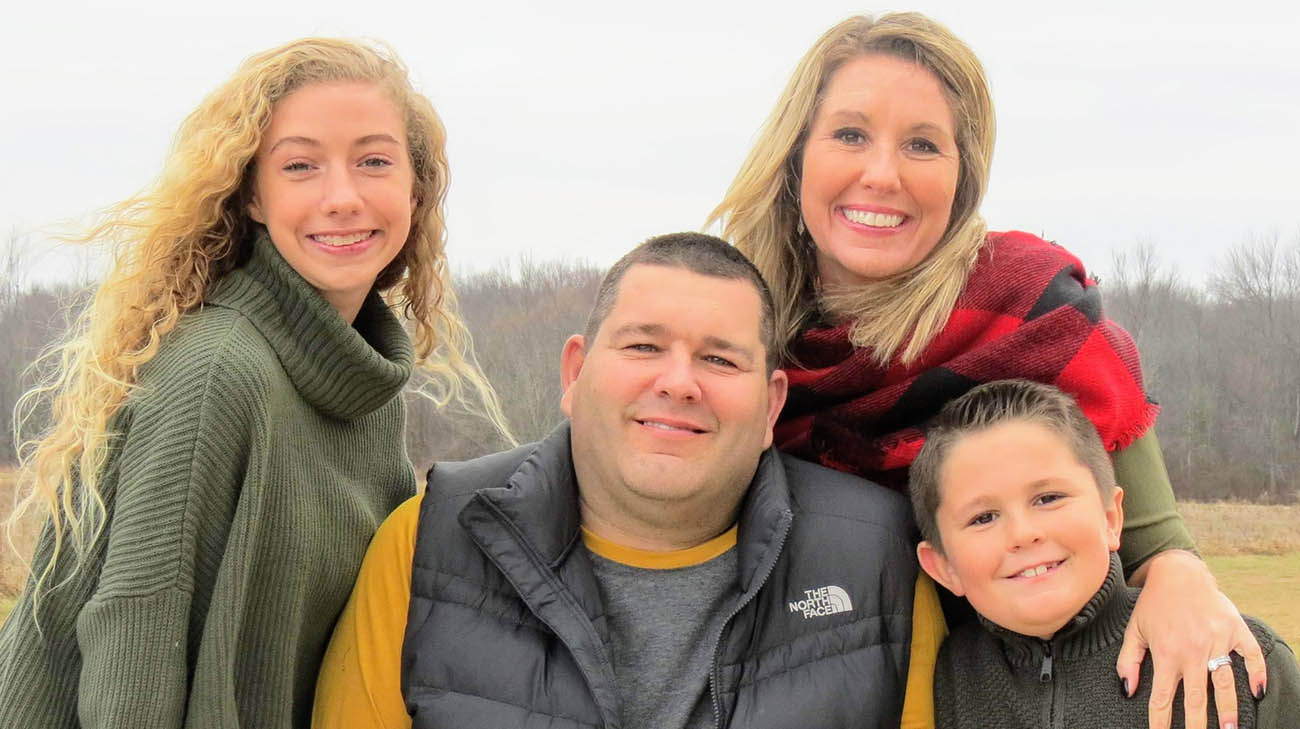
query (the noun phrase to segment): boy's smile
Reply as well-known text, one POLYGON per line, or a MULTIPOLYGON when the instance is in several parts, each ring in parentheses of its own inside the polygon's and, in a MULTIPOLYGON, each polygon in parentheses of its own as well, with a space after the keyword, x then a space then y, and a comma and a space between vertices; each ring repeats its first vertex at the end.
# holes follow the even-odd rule
POLYGON ((1102 497, 1090 470, 1077 460, 1066 441, 1051 428, 1033 421, 1008 421, 964 437, 953 445, 940 470, 940 505, 936 515, 943 553, 924 542, 918 553, 925 571, 958 595, 964 595, 981 614, 1001 626, 1026 635, 1048 638, 1067 623, 1101 587, 1109 568, 1109 552, 1118 549, 1122 517, 1120 488, 1102 497))

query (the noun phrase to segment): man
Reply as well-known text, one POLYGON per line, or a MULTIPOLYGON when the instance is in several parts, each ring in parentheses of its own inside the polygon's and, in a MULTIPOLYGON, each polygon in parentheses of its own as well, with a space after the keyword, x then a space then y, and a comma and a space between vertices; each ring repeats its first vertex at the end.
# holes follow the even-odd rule
POLYGON ((541 443, 430 471, 428 492, 400 508, 378 531, 325 659, 316 699, 316 726, 467 727, 897 727, 909 685, 908 718, 927 721, 938 611, 932 588, 916 593, 917 651, 910 655, 916 570, 908 506, 901 497, 853 477, 782 456, 768 446, 786 394, 786 375, 777 368, 771 297, 756 270, 733 248, 709 235, 679 234, 650 239, 616 263, 604 279, 584 334, 569 338, 561 355, 562 409, 570 420, 541 443))

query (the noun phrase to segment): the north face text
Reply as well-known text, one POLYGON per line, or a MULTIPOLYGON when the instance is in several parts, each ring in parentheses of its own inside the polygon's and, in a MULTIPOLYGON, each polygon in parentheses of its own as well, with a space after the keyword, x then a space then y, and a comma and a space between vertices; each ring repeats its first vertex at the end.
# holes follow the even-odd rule
POLYGON ((788 602, 790 612, 801 613, 805 619, 813 617, 825 616, 852 610, 852 603, 850 597, 844 589, 835 585, 830 585, 823 587, 805 590, 803 599, 788 602))

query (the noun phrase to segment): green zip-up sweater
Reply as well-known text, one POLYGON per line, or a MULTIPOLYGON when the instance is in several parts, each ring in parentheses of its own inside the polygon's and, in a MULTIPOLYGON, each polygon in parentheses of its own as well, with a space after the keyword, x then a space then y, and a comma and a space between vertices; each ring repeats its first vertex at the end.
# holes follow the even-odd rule
MULTIPOLYGON (((79 570, 67 547, 40 593, 35 624, 30 583, 0 633, 0 727, 307 727, 316 674, 331 628, 348 596, 368 541, 381 519, 415 491, 414 475, 403 446, 404 409, 400 393, 411 372, 412 350, 408 337, 384 302, 372 292, 351 327, 283 259, 262 232, 251 246, 250 261, 221 280, 201 311, 185 316, 154 359, 141 369, 137 390, 113 420, 119 436, 100 482, 107 513, 103 535, 86 554, 79 570)), ((48 526, 37 546, 36 565, 47 563, 53 541, 48 526)))
MULTIPOLYGON (((1077 615, 1049 641, 1012 632, 983 618, 956 628, 941 647, 935 671, 934 692, 937 729, 981 729, 992 726, 1008 729, 1086 729, 1146 727, 1153 671, 1150 655, 1142 663, 1138 689, 1131 698, 1124 698, 1115 668, 1125 629, 1141 590, 1126 587, 1119 558, 1112 554, 1111 569, 1101 589, 1077 615)), ((1240 729, 1279 729, 1296 726, 1294 712, 1300 701, 1300 668, 1292 651, 1271 629, 1256 620, 1245 618, 1265 654, 1268 690, 1261 701, 1251 697, 1243 659, 1233 654, 1240 729)), ((1172 729, 1184 728, 1183 691, 1180 685, 1174 700, 1172 729)), ((1218 726, 1212 689, 1208 727, 1218 726)))

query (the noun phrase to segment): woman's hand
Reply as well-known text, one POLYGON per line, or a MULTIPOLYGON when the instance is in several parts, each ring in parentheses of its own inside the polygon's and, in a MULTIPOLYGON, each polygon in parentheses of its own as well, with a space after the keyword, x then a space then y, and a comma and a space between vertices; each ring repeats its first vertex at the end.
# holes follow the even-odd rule
MULTIPOLYGON (((1151 557, 1143 567, 1144 587, 1127 628, 1116 668, 1130 695, 1138 688, 1141 662, 1148 648, 1152 654, 1153 682, 1149 704, 1149 729, 1169 729, 1173 703, 1179 681, 1183 682, 1186 729, 1205 729, 1208 715, 1207 680, 1209 658, 1236 652, 1244 658, 1253 695, 1260 696, 1267 682, 1265 662, 1259 645, 1232 602, 1219 589, 1208 567, 1192 553, 1173 549, 1151 557)), ((1211 674, 1220 729, 1237 726, 1237 698, 1232 670, 1218 669, 1211 674)))

